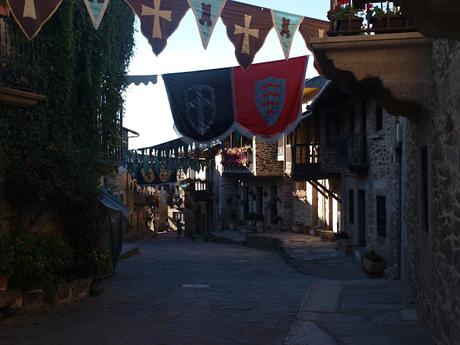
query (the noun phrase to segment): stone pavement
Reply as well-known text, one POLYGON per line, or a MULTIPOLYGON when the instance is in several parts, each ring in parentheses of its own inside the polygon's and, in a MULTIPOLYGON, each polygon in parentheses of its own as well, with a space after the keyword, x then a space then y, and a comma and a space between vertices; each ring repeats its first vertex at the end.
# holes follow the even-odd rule
POLYGON ((415 298, 409 286, 400 281, 390 281, 383 279, 369 278, 352 263, 352 259, 336 250, 334 243, 322 242, 316 237, 286 233, 278 234, 262 234, 250 235, 249 243, 254 243, 257 238, 266 241, 267 237, 280 241, 280 247, 283 254, 294 267, 312 279, 312 283, 287 337, 284 345, 416 345, 433 345, 430 335, 417 317, 415 298))
POLYGON ((241 345, 282 345, 301 304, 305 291, 310 287, 310 280, 287 265, 277 253, 240 246, 161 238, 137 243, 141 254, 120 262, 116 275, 100 284, 104 291, 100 297, 92 297, 73 305, 54 308, 48 311, 19 315, 0 321, 0 345, 7 345, 241 345))

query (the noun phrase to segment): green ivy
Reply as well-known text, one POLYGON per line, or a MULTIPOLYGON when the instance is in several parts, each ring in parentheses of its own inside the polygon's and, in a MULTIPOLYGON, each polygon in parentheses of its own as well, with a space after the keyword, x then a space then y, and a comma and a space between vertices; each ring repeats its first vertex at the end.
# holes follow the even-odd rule
POLYGON ((101 176, 113 170, 113 163, 107 155, 108 148, 114 145, 119 139, 118 115, 123 109, 122 93, 125 87, 125 76, 132 53, 134 42, 134 16, 129 7, 122 0, 112 0, 98 32, 94 30, 82 0, 66 0, 35 40, 42 48, 37 52, 44 63, 42 69, 38 64, 35 78, 43 78, 45 85, 44 95, 47 99, 31 109, 0 105, 0 196, 6 199, 14 209, 16 222, 20 223, 23 214, 33 207, 44 205, 59 212, 66 221, 65 237, 69 238, 75 254, 76 271, 81 275, 95 274, 103 257, 100 229, 98 222, 98 187, 101 176))

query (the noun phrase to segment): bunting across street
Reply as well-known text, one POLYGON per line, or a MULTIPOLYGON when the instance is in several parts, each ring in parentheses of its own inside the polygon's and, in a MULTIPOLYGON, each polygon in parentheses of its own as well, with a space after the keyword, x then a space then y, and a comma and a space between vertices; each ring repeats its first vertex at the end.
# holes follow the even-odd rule
POLYGON ((141 30, 143 34, 148 40, 154 53, 158 55, 163 51, 167 44, 168 39, 178 27, 182 19, 188 10, 189 6, 187 0, 126 0, 126 1, 140 19, 141 23, 141 30))
POLYGON ((9 7, 14 18, 29 40, 32 40, 39 32, 43 26, 53 15, 59 7, 63 0, 6 0, 9 7))
MULTIPOLYGON (((263 45, 270 30, 274 27, 277 32, 285 58, 288 60, 295 33, 299 31, 310 49, 310 38, 323 37, 329 29, 329 22, 325 21, 247 4, 231 0, 124 0, 139 18, 141 25, 141 30, 151 46, 154 53, 158 55, 165 49, 168 40, 180 24, 188 9, 192 9, 197 24, 203 47, 207 48, 217 22, 221 18, 226 28, 227 35, 234 46, 236 59, 243 69, 247 69, 252 63, 256 55, 263 45)), ((65 0, 2 0, 6 2, 0 5, 0 14, 4 16, 11 14, 29 40, 33 39, 65 0)), ((109 6, 110 0, 81 0, 85 5, 95 29, 98 29, 109 6)))
POLYGON ((216 24, 226 4, 227 0, 188 0, 189 5, 193 12, 195 16, 200 35, 204 49, 206 49, 216 24))
POLYGON ((255 64, 244 70, 238 67, 204 71, 169 74, 163 75, 176 130, 187 139, 202 144, 211 144, 223 139, 234 129, 248 136, 255 136, 261 139, 277 139, 281 136, 287 134, 294 129, 301 117, 302 96, 308 58, 303 57, 260 64, 255 64))
POLYGON ((263 8, 229 0, 226 5, 222 14, 222 20, 227 30, 227 36, 233 44, 235 48, 235 55, 241 67, 245 69, 253 62, 255 56, 263 45, 268 34, 273 27, 273 23, 270 10, 263 8))
POLYGON ((87 9, 93 25, 96 31, 98 29, 101 23, 109 3, 109 0, 84 0, 85 5, 87 9))
POLYGON ((300 32, 307 46, 310 48, 310 38, 320 38, 325 36, 329 28, 329 22, 307 17, 304 18, 299 28, 299 32, 300 32))
POLYGON ((290 52, 295 34, 297 31, 304 18, 304 17, 291 14, 274 10, 271 11, 275 29, 279 38, 286 60, 289 58, 290 52))

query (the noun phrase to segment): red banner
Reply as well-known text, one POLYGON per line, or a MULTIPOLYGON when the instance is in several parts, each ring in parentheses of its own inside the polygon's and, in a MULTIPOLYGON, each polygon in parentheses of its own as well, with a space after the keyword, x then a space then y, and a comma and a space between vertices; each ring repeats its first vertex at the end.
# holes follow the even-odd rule
POLYGON ((143 34, 148 40, 155 55, 159 55, 164 49, 166 47, 168 38, 172 35, 179 25, 182 19, 188 10, 189 6, 187 0, 125 0, 139 18, 141 22, 141 30, 143 34))
POLYGON ((252 65, 245 71, 240 68, 233 68, 235 114, 237 126, 242 133, 259 137, 274 138, 291 131, 297 125, 302 113, 302 96, 308 57, 301 57, 288 60, 252 65))

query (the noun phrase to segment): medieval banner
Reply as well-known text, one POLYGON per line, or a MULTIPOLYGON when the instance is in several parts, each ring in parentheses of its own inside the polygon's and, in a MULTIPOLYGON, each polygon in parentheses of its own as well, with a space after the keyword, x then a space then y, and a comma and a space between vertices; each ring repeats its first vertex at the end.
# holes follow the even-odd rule
POLYGON ((232 128, 234 121, 231 74, 232 69, 222 69, 183 73, 169 74, 163 75, 164 80, 175 124, 176 129, 188 142, 210 143, 214 140, 224 138, 232 128))
POLYGON ((93 25, 96 31, 98 29, 108 6, 109 0, 84 0, 87 9, 93 25))
POLYGON ((239 64, 245 69, 252 63, 256 54, 262 47, 269 32, 274 27, 270 10, 229 0, 226 5, 222 13, 222 20, 227 29, 227 34, 235 48, 235 54, 239 64))
POLYGON ((189 8, 187 0, 125 0, 139 18, 141 22, 141 30, 143 34, 148 40, 155 55, 159 55, 164 49, 166 47, 168 38, 174 33, 189 8))
POLYGON ((308 57, 301 57, 288 60, 252 65, 246 72, 236 67, 233 73, 236 122, 237 130, 246 135, 253 135, 260 138, 275 139, 293 130, 297 125, 302 113, 302 96, 308 57))
POLYGON ((163 164, 157 168, 158 172, 152 167, 142 167, 138 170, 137 174, 136 179, 139 185, 160 185, 168 183, 173 183, 177 182, 177 169, 167 168, 163 164))
POLYGON ((206 49, 216 24, 221 15, 227 1, 228 0, 188 0, 189 5, 193 12, 195 16, 204 49, 206 49))
POLYGON ((325 37, 329 28, 330 22, 307 17, 306 17, 305 16, 300 26, 299 30, 307 46, 311 51, 310 42, 310 38, 320 38, 325 37))
POLYGON ((294 36, 303 20, 303 17, 283 12, 272 10, 273 23, 278 36, 286 59, 289 59, 290 52, 293 42, 294 36))
POLYGON ((52 16, 57 10, 62 2, 62 0, 6 0, 11 10, 13 17, 29 40, 32 40, 39 32, 43 26, 52 16))

